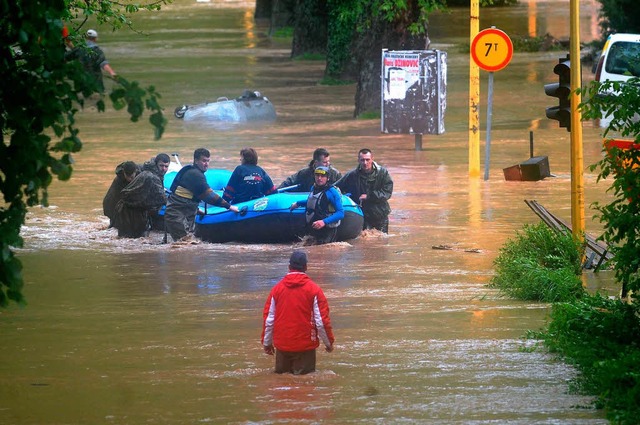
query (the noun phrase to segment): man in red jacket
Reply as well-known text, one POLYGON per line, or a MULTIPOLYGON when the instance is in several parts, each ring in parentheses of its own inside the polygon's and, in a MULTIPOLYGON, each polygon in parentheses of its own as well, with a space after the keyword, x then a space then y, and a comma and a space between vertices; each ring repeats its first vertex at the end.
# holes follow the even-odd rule
POLYGON ((265 304, 263 314, 262 344, 266 354, 273 355, 275 350, 275 373, 281 373, 306 374, 315 371, 316 357, 316 350, 319 346, 320 340, 324 343, 326 352, 333 352, 334 337, 330 320, 328 302, 321 288, 305 273, 307 269, 307 255, 301 251, 294 251, 290 258, 289 271, 285 277, 273 287, 265 304))

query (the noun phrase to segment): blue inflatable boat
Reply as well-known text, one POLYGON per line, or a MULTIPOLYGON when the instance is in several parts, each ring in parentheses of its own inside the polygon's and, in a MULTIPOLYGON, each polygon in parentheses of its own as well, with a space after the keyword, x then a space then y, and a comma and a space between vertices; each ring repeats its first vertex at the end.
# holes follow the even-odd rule
MULTIPOLYGON (((203 241, 219 243, 232 241, 250 243, 284 243, 298 241, 305 235, 305 209, 300 207, 290 212, 289 207, 293 202, 305 197, 304 193, 289 193, 285 191, 277 193, 235 205, 242 210, 242 214, 232 212, 223 208, 201 203, 195 222, 195 235, 203 241)), ((346 195, 342 195, 342 199, 345 215, 338 228, 337 241, 345 241, 358 237, 362 231, 364 218, 360 207, 356 204, 346 195)), ((209 186, 217 192, 220 196, 231 175, 231 171, 218 169, 211 169, 204 172, 209 186)), ((177 173, 176 171, 169 171, 165 176, 164 181, 165 189, 170 187, 177 173)))
POLYGON ((226 97, 220 97, 214 102, 209 102, 193 105, 182 105, 176 108, 174 112, 175 116, 186 121, 197 120, 211 121, 232 122, 275 121, 276 117, 276 112, 274 106, 266 96, 262 96, 260 92, 245 90, 242 95, 234 99, 229 99, 226 97))

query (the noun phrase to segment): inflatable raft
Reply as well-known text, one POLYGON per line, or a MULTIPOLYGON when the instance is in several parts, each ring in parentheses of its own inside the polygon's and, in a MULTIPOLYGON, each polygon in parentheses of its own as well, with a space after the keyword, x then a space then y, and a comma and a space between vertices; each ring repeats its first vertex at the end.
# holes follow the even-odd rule
MULTIPOLYGON (((300 208, 290 211, 289 206, 294 202, 305 198, 305 192, 290 193, 282 191, 277 193, 242 203, 235 204, 242 212, 241 214, 232 212, 223 208, 201 203, 195 222, 195 235, 204 241, 218 243, 235 241, 249 243, 284 243, 298 241, 305 235, 305 208, 300 208)), ((362 231, 364 218, 360 207, 356 204, 346 195, 342 195, 342 199, 345 215, 338 228, 337 241, 345 241, 358 237, 362 231)), ((205 172, 208 184, 213 189, 221 196, 231 174, 229 170, 211 169, 205 172)), ((177 173, 176 171, 170 171, 165 175, 164 184, 166 188, 170 187, 177 173)))
POLYGON ((225 97, 220 97, 214 102, 207 102, 195 105, 181 105, 175 109, 174 114, 177 118, 184 119, 185 121, 196 120, 232 122, 274 121, 276 118, 276 112, 274 106, 266 96, 262 96, 260 92, 245 90, 241 96, 234 99, 229 99, 225 97))

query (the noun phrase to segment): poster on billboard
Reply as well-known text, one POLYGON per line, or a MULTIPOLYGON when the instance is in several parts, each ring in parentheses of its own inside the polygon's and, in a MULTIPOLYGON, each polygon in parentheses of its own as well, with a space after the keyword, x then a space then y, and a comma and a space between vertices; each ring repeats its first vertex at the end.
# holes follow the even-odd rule
POLYGON ((446 108, 446 52, 436 50, 414 51, 391 51, 384 49, 382 53, 382 66, 381 87, 382 93, 381 132, 386 133, 417 134, 444 134, 444 112, 446 108))

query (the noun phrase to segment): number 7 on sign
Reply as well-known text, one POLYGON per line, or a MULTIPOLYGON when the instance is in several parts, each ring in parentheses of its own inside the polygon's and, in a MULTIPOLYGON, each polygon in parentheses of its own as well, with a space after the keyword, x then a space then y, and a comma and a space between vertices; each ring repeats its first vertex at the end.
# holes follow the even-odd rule
POLYGON ((487 49, 485 54, 485 58, 487 55, 488 57, 491 52, 491 48, 493 47, 495 51, 497 51, 498 43, 485 43, 485 45, 487 49))
POLYGON ((472 58, 477 65, 484 70, 491 72, 498 71, 506 67, 512 58, 513 54, 513 45, 508 35, 502 31, 494 28, 481 30, 474 38, 471 45, 471 54, 472 58))

